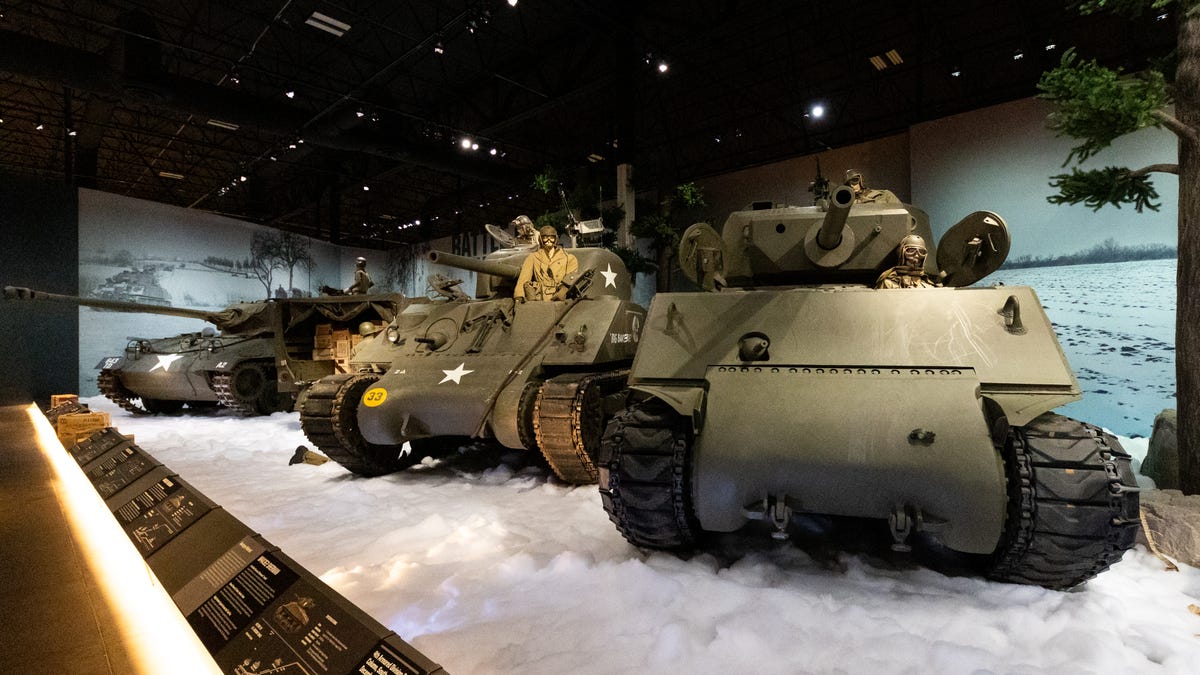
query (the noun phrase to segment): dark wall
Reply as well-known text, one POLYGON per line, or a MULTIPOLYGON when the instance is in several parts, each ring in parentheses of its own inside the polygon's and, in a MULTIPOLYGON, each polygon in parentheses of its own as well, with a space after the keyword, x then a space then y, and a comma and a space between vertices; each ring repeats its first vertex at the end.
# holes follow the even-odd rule
MULTIPOLYGON (((0 174, 0 285, 29 287, 52 292, 75 295, 78 289, 78 208, 77 189, 65 185, 0 174)), ((0 404, 48 404, 51 394, 75 393, 78 386, 78 311, 75 306, 55 303, 22 303, 3 300, 0 304, 0 347, 4 353, 3 367, 0 371, 0 404)))

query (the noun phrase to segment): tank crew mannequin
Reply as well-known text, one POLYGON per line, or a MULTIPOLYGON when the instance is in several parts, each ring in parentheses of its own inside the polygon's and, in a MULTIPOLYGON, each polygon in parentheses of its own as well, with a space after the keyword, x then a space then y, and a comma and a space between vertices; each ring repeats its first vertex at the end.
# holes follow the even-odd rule
POLYGON ((890 190, 873 190, 868 188, 862 175, 858 170, 850 169, 846 171, 844 184, 852 188, 855 194, 855 203, 895 204, 902 203, 890 190))
POLYGON ((532 221, 527 215, 519 215, 509 223, 513 228, 516 241, 516 246, 522 248, 536 248, 538 245, 538 238, 539 234, 532 221))
POLYGON ((942 285, 926 274, 924 268, 927 253, 927 249, 923 238, 918 235, 910 234, 903 239, 897 250, 898 264, 884 272, 876 282, 875 288, 884 289, 928 287, 937 287, 942 285))
POLYGON ((365 268, 366 263, 366 259, 359 256, 356 260, 356 266, 354 282, 344 292, 349 295, 356 294, 366 294, 374 284, 365 268))
POLYGON ((578 268, 578 261, 577 257, 558 246, 558 232, 553 226, 544 226, 539 233, 539 249, 525 259, 514 291, 514 297, 517 301, 562 299, 565 295, 568 285, 574 281, 578 268))

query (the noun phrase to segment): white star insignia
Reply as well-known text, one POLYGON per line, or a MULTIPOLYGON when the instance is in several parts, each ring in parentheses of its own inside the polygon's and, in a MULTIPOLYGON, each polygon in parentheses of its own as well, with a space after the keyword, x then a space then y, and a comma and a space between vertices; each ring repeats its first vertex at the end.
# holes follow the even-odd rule
POLYGON ((182 354, 168 354, 164 355, 156 355, 158 359, 158 363, 150 369, 149 373, 160 368, 164 370, 164 372, 169 372, 169 366, 176 361, 184 357, 182 354))
POLYGON ((605 279, 605 287, 611 286, 615 288, 616 286, 616 278, 619 274, 611 270, 611 264, 608 264, 606 271, 599 272, 605 279))
POLYGON ((443 370, 445 377, 437 384, 441 384, 452 380, 457 384, 461 384, 461 378, 466 374, 474 372, 473 370, 465 370, 465 362, 452 370, 443 370))

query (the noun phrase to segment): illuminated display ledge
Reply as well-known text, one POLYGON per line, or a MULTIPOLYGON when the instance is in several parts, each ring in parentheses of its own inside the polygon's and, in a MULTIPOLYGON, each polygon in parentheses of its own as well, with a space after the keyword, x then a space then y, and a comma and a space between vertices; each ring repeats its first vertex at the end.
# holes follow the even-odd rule
MULTIPOLYGON (((157 579, 221 672, 338 673, 372 675, 444 675, 445 671, 209 499, 114 428, 108 427, 65 450, 75 462, 58 471, 64 483, 71 478, 100 499, 157 579)), ((65 404, 47 411, 45 421, 52 423, 61 415, 80 410, 79 404, 65 404)), ((178 663, 178 652, 170 659, 178 663)))

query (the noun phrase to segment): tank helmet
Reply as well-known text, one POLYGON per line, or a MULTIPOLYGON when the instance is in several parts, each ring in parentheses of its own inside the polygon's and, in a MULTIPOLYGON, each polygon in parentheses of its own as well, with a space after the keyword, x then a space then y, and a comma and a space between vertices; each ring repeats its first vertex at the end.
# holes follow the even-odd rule
POLYGON ((511 221, 509 224, 519 231, 525 228, 532 228, 533 226, 532 220, 526 215, 519 215, 511 221))
POLYGON ((915 234, 910 234, 903 238, 897 249, 899 259, 901 264, 908 265, 914 267, 923 267, 927 256, 928 251, 923 237, 915 234))
POLYGON ((848 186, 861 186, 863 183, 862 173, 854 169, 848 169, 845 173, 845 179, 844 184, 848 186))
POLYGON ((360 256, 356 258, 355 262, 359 265, 363 265, 367 262, 365 258, 360 256))
POLYGON ((557 229, 552 226, 547 225, 542 227, 539 231, 539 237, 554 236, 557 240, 558 234, 557 229))
POLYGON ((365 337, 372 335, 379 330, 379 327, 370 321, 364 321, 359 324, 358 329, 359 335, 365 337))

